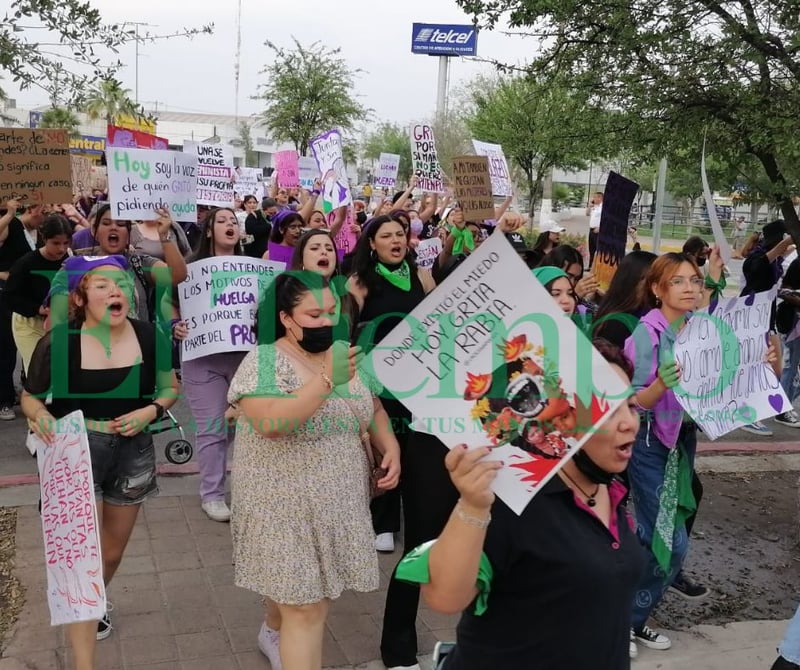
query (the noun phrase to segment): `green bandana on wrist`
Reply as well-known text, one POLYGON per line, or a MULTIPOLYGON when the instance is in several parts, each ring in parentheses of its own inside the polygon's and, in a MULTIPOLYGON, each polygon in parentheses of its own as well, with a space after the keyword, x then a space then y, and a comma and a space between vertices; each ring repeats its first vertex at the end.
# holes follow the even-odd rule
POLYGON ((377 274, 385 279, 394 286, 406 292, 410 291, 411 287, 411 276, 408 263, 404 260, 396 270, 390 270, 384 264, 377 262, 375 266, 375 270, 377 274))
POLYGON ((452 235, 454 239, 452 254, 457 255, 462 254, 465 248, 472 252, 475 247, 475 243, 472 233, 464 227, 460 229, 453 225, 450 229, 450 235, 452 235))

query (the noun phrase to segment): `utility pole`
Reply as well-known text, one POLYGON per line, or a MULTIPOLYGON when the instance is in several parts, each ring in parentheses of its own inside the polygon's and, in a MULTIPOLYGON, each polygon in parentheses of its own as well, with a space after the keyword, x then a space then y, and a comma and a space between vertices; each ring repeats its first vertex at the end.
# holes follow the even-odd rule
POLYGON ((143 22, 134 22, 128 21, 123 24, 123 26, 128 25, 134 26, 135 32, 135 85, 134 89, 135 97, 135 101, 138 105, 139 99, 139 47, 141 39, 139 33, 139 27, 157 27, 156 25, 143 22))
POLYGON ((667 158, 662 158, 660 162, 656 190, 656 204, 652 229, 652 253, 659 254, 660 249, 663 214, 667 168, 667 158))
POLYGON ((437 94, 437 101, 436 112, 437 120, 444 121, 447 113, 447 99, 449 72, 449 66, 450 56, 443 55, 439 57, 438 81, 437 94))
POLYGON ((235 83, 235 117, 237 129, 239 125, 239 95, 240 73, 241 38, 241 26, 242 4, 242 0, 238 0, 237 23, 237 39, 235 59, 234 69, 235 83))

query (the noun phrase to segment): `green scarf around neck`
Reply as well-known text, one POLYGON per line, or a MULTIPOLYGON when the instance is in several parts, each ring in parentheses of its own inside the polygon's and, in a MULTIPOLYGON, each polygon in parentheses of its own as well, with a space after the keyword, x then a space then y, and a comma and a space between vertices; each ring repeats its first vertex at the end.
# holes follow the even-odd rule
POLYGON ((408 263, 404 260, 398 268, 394 270, 390 270, 382 262, 377 262, 375 266, 375 270, 377 274, 385 279, 394 286, 406 292, 410 291, 411 287, 411 275, 408 263))
POLYGON ((463 253, 465 248, 471 252, 475 249, 475 244, 472 232, 465 227, 463 228, 459 228, 453 225, 450 229, 450 234, 454 239, 452 254, 454 256, 463 253))

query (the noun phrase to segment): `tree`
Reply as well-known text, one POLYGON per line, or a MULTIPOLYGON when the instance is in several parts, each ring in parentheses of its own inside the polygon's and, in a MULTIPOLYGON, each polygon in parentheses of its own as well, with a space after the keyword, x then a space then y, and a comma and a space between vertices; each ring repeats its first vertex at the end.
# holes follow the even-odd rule
POLYGON ((136 118, 141 116, 139 107, 130 99, 131 91, 122 87, 118 80, 111 78, 106 78, 95 84, 89 91, 83 101, 83 110, 89 119, 93 120, 104 117, 108 125, 113 124, 116 117, 122 115, 136 118))
POLYGON ((407 183, 411 175, 411 153, 409 129, 398 124, 389 122, 383 122, 368 135, 362 147, 362 155, 367 159, 375 161, 379 159, 381 153, 389 153, 399 155, 400 159, 397 178, 399 182, 407 183))
POLYGON ((79 128, 80 122, 76 115, 71 111, 62 107, 53 107, 44 112, 39 125, 43 128, 56 128, 65 129, 69 132, 70 136, 75 137, 79 135, 79 128))
POLYGON ((261 115, 261 122, 274 142, 292 142, 301 155, 306 155, 310 141, 315 135, 337 127, 343 131, 352 130, 357 122, 367 119, 369 112, 355 98, 355 78, 361 71, 351 69, 340 55, 340 48, 329 49, 317 41, 306 48, 293 38, 295 48, 290 50, 283 49, 268 41, 264 44, 274 52, 273 62, 261 71, 267 78, 267 83, 260 85, 258 94, 253 98, 265 102, 265 108, 261 115))
POLYGON ((716 145, 724 138, 729 155, 747 165, 749 156, 757 160, 761 174, 754 179, 767 181, 769 198, 778 205, 796 242, 800 243, 800 222, 791 197, 800 188, 800 149, 796 141, 796 111, 800 105, 800 15, 793 0, 668 0, 655 4, 646 0, 564 0, 557 2, 534 0, 456 0, 485 27, 493 27, 503 18, 532 39, 532 50, 539 55, 528 71, 569 81, 572 87, 586 92, 595 103, 623 111, 646 124, 650 133, 643 151, 664 155, 690 138, 699 139, 705 131, 716 145))
POLYGON ((245 153, 245 166, 255 166, 257 162, 256 152, 254 150, 251 133, 251 124, 245 122, 241 122, 238 128, 239 138, 245 153))
MULTIPOLYGON (((104 24, 99 11, 92 6, 90 0, 11 0, 9 7, 0 23, 0 70, 8 72, 22 90, 35 86, 47 92, 48 96, 66 102, 74 103, 92 81, 113 76, 123 64, 114 56, 120 46, 137 40, 137 31, 129 24, 104 24), (43 28, 51 34, 40 41, 30 38, 31 34, 40 37, 48 33, 40 30, 29 32, 30 28, 43 28)), ((138 33, 138 41, 145 42, 213 33, 213 23, 197 28, 186 28, 167 34, 138 33)))
POLYGON ((445 174, 451 179, 453 161, 455 157, 474 153, 469 129, 463 116, 451 113, 446 117, 429 120, 434 132, 438 159, 445 174))

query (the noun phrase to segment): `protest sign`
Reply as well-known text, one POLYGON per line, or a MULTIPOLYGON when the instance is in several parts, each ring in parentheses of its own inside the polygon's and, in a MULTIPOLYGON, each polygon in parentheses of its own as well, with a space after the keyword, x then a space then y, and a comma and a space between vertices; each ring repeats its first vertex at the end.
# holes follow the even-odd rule
POLYGON ((489 163, 489 173, 491 180, 493 195, 506 197, 513 195, 513 185, 511 180, 507 162, 502 149, 501 145, 474 140, 472 140, 475 151, 478 156, 487 156, 489 163))
POLYGON ((731 247, 720 224, 716 206, 709 184, 706 171, 705 150, 706 140, 704 136, 701 160, 701 177, 705 201, 707 209, 709 220, 714 237, 715 243, 719 248, 721 258, 726 265, 730 263, 732 255, 731 247))
POLYGON ((343 205, 348 205, 352 203, 352 195, 342 153, 342 140, 340 132, 334 129, 313 138, 310 142, 310 146, 318 167, 319 172, 322 176, 322 191, 325 211, 334 210, 343 205))
POLYGON ((397 179, 399 168, 400 156, 396 154, 386 153, 381 153, 379 159, 379 163, 374 180, 375 186, 394 190, 397 179))
POLYGON ((52 443, 46 444, 34 435, 29 440, 34 443, 39 471, 41 499, 41 517, 47 578, 47 591, 51 622, 53 626, 100 619, 106 613, 106 599, 91 458, 83 413, 77 411, 67 415, 57 422, 52 443))
POLYGON ((220 144, 210 144, 185 141, 183 148, 184 153, 197 156, 197 204, 218 207, 230 207, 234 206, 233 159, 232 147, 220 144))
MULTIPOLYGON (((490 458, 504 462, 493 489, 518 514, 537 492, 626 398, 629 386, 612 369, 542 287, 503 235, 493 235, 476 250, 383 340, 365 358, 359 371, 381 383, 413 413, 415 429, 435 435, 450 448, 462 443, 472 447, 494 445, 490 458)), ((376 324, 368 324, 362 337, 370 338, 376 324)))
POLYGON ((461 207, 465 220, 478 222, 495 218, 495 214, 489 170, 488 160, 487 156, 461 156, 453 158, 453 191, 454 197, 461 207))
POLYGON ((299 159, 296 151, 291 150, 276 152, 273 157, 275 165, 276 177, 278 186, 284 188, 296 188, 300 186, 299 171, 299 159))
POLYGON ((87 193, 91 190, 92 162, 89 158, 73 155, 70 156, 71 169, 72 187, 73 195, 76 196, 82 193, 87 193))
POLYGON ((263 180, 263 171, 261 168, 237 167, 234 173, 234 189, 239 198, 243 198, 247 195, 253 195, 260 201, 265 195, 263 180))
MULTIPOLYGON (((345 216, 345 220, 341 227, 334 238, 334 243, 336 247, 339 261, 346 255, 354 251, 359 237, 358 232, 359 229, 353 216, 353 208, 348 206, 345 216)), ((329 229, 333 227, 336 216, 336 211, 331 211, 326 216, 327 224, 329 229)))
POLYGON ((429 270, 433 267, 435 261, 441 252, 443 247, 441 239, 435 237, 430 239, 420 240, 415 250, 417 254, 416 262, 418 267, 429 270))
POLYGON ((313 157, 301 156, 298 158, 299 178, 301 188, 308 190, 313 190, 315 181, 320 177, 316 161, 313 157))
POLYGON ((608 177, 603 197, 599 232, 593 270, 601 291, 607 291, 620 262, 625 255, 625 250, 629 225, 629 218, 634 199, 639 190, 639 185, 611 170, 608 177))
POLYGON ((169 140, 139 130, 111 125, 107 126, 107 138, 106 147, 117 147, 136 148, 160 150, 168 150, 169 146, 169 140))
POLYGON ((115 220, 151 220, 156 218, 156 209, 163 208, 168 210, 175 221, 197 222, 196 204, 197 188, 197 158, 194 154, 171 151, 163 151, 140 149, 110 148, 107 152, 107 161, 109 196, 115 220))
POLYGON ((441 193, 445 191, 442 171, 437 152, 433 128, 427 124, 420 123, 410 125, 410 136, 413 173, 417 179, 416 187, 423 191, 441 193))
POLYGON ((695 420, 709 438, 713 440, 739 427, 774 416, 792 408, 773 369, 765 360, 768 343, 771 307, 776 295, 774 290, 712 303, 709 309, 696 311, 677 335, 674 348, 674 356, 682 370, 680 383, 675 392, 678 401, 686 412, 695 420))
POLYGON ((262 293, 277 275, 285 269, 285 263, 244 257, 220 256, 188 263, 188 278, 178 286, 181 316, 188 322, 189 334, 182 344, 182 359, 186 361, 221 352, 248 351, 257 344, 255 321, 262 293))
POLYGON ((68 132, 61 129, 42 129, 0 128, 0 203, 13 198, 24 205, 56 203, 68 203, 72 201, 72 180, 68 132))

